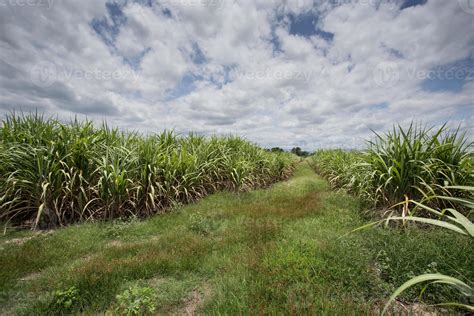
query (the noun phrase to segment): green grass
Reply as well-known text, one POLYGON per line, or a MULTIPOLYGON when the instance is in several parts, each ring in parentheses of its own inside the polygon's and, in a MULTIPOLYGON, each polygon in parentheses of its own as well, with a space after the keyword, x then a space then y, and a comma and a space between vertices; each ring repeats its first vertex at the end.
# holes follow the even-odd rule
MULTIPOLYGON (((328 182, 319 178, 305 162, 298 166, 293 177, 270 188, 243 193, 221 192, 208 196, 194 204, 176 207, 170 212, 143 220, 118 221, 73 225, 50 233, 10 232, 0 240, 0 294, 0 314, 98 313, 115 310, 118 305, 116 296, 131 288, 153 288, 156 313, 183 313, 187 310, 216 314, 370 314, 379 312, 394 289, 411 277, 429 271, 455 276, 463 280, 473 280, 472 241, 465 237, 450 234, 443 230, 411 228, 397 230, 377 228, 339 237, 367 222, 361 215, 361 200, 344 193, 331 191, 328 182), (58 291, 65 293, 72 288, 77 291, 70 308, 58 303, 58 291)), ((458 293, 448 288, 434 286, 427 289, 423 299, 429 302, 443 298, 447 301, 458 300, 458 293)), ((417 301, 418 287, 403 293, 401 299, 407 302, 417 301)))

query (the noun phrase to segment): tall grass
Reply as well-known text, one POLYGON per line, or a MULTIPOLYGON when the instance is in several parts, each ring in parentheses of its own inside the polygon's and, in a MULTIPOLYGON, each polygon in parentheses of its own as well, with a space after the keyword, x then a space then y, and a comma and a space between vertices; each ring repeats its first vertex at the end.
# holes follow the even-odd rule
POLYGON ((207 138, 193 134, 181 138, 170 131, 147 136, 136 133, 126 133, 104 125, 97 129, 90 121, 80 122, 76 120, 68 124, 38 115, 9 115, 2 123, 0 130, 0 220, 5 222, 28 223, 34 227, 64 225, 78 221, 129 216, 147 216, 177 203, 187 203, 219 190, 247 190, 268 185, 289 176, 295 162, 290 154, 280 153, 270 153, 238 137, 213 137, 207 138))
POLYGON ((334 188, 342 188, 352 194, 359 196, 364 200, 372 201, 374 198, 374 192, 375 190, 372 186, 372 182, 371 171, 369 167, 365 162, 363 153, 359 151, 346 151, 339 148, 334 150, 318 150, 310 157, 309 162, 315 171, 327 178, 330 184, 334 188))
POLYGON ((313 155, 310 161, 314 168, 328 178, 334 187, 342 187, 353 193, 360 195, 376 204, 389 206, 406 199, 423 200, 430 200, 430 203, 443 207, 453 204, 453 200, 450 201, 428 198, 432 196, 448 195, 454 197, 472 197, 472 194, 455 188, 457 186, 472 186, 474 182, 474 175, 473 144, 458 130, 451 131, 444 125, 438 129, 429 128, 419 125, 412 124, 406 129, 395 125, 392 130, 384 134, 375 134, 375 138, 369 142, 366 150, 349 152, 340 150, 320 150, 313 155))
MULTIPOLYGON (((388 225, 390 221, 402 221, 404 225, 408 222, 416 222, 443 228, 455 233, 463 235, 470 239, 474 238, 474 225, 472 221, 457 210, 453 208, 449 208, 438 210, 432 208, 422 203, 412 200, 408 200, 398 203, 405 206, 405 209, 409 210, 408 214, 403 214, 403 216, 390 216, 382 220, 364 225, 354 230, 350 233, 380 225, 384 223, 388 225), (436 217, 421 216, 417 215, 419 210, 424 210, 428 214, 436 217), (414 203, 414 207, 410 210, 409 205, 414 203)), ((448 285, 458 290, 461 295, 459 302, 451 302, 439 303, 434 306, 456 307, 474 312, 474 305, 472 305, 474 298, 474 289, 471 281, 462 276, 463 280, 450 276, 438 273, 426 273, 414 277, 405 282, 394 291, 383 309, 382 314, 385 314, 393 301, 404 291, 418 284, 425 283, 424 287, 421 291, 419 297, 420 300, 429 285, 436 284, 448 285)), ((452 201, 454 198, 458 204, 464 206, 471 215, 474 210, 474 201, 450 196, 437 196, 438 199, 452 201)), ((456 187, 457 190, 473 192, 474 188, 473 186, 456 187)))
MULTIPOLYGON (((474 224, 470 220, 455 209, 451 208, 440 210, 436 210, 424 204, 414 201, 406 201, 407 209, 410 202, 416 205, 409 216, 400 217, 394 216, 389 217, 383 221, 388 222, 392 220, 399 221, 413 221, 448 229, 452 232, 458 233, 467 236, 472 240, 474 237, 474 224), (418 208, 422 209, 436 216, 436 219, 419 216, 414 216, 418 208)), ((443 284, 448 285, 458 290, 462 295, 463 301, 456 302, 440 303, 436 305, 440 306, 457 307, 467 310, 474 311, 474 289, 470 280, 461 280, 457 278, 437 273, 436 274, 426 273, 415 277, 407 281, 395 290, 384 307, 382 314, 386 312, 389 306, 402 292, 415 285, 421 283, 427 283, 420 295, 420 299, 426 287, 432 284, 443 284)), ((474 209, 474 201, 456 198, 456 201, 472 213, 474 209)), ((456 189, 472 192, 474 191, 474 186, 469 187, 459 187, 456 189)), ((438 199, 452 200, 452 196, 439 196, 438 199)))

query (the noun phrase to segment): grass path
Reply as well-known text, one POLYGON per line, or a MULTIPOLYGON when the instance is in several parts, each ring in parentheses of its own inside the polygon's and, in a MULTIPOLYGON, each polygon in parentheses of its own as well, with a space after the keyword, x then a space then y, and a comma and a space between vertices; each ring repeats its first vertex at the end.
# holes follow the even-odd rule
MULTIPOLYGON (((372 314, 395 287, 412 275, 430 270, 473 279, 474 270, 470 258, 471 241, 440 230, 396 230, 372 229, 339 239, 343 234, 365 223, 358 200, 343 193, 331 191, 326 181, 316 175, 306 163, 301 163, 290 180, 276 184, 272 188, 244 193, 218 193, 191 205, 176 208, 171 212, 143 221, 116 222, 76 225, 48 233, 14 232, 0 238, 0 314, 48 314, 82 310, 84 314, 111 312, 117 307, 116 296, 132 286, 155 288, 153 300, 157 313, 196 314, 348 314, 372 314), (53 291, 63 291, 73 287, 77 290, 70 310, 63 303, 57 304, 58 297, 68 297, 53 291)), ((436 292, 437 297, 451 298, 456 295, 450 290, 436 288, 426 292, 426 299, 436 292)), ((416 291, 406 293, 405 299, 413 299, 416 291)))

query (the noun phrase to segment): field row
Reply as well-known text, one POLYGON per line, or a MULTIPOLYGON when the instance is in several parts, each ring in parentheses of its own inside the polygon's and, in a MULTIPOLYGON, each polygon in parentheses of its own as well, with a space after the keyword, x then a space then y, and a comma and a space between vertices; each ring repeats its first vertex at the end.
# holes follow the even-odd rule
POLYGON ((462 134, 457 131, 450 131, 443 126, 439 129, 435 130, 420 126, 412 125, 407 129, 396 127, 386 134, 376 135, 374 140, 368 142, 367 150, 359 151, 329 150, 318 150, 309 160, 313 168, 328 179, 334 188, 342 188, 379 208, 389 207, 406 200, 415 200, 425 202, 433 206, 441 208, 452 206, 463 209, 463 205, 457 202, 458 197, 472 199, 472 192, 465 187, 474 186, 474 165, 473 144, 462 134), (439 197, 450 197, 448 199, 439 197))
POLYGON ((64 124, 55 119, 46 119, 38 115, 23 116, 8 116, 0 130, 0 221, 25 224, 29 226, 44 228, 64 225, 73 222, 95 219, 151 215, 175 204, 187 203, 219 190, 247 190, 259 187, 265 187, 290 175, 296 162, 294 156, 288 153, 270 153, 238 137, 204 137, 191 134, 182 138, 171 132, 145 136, 135 133, 127 133, 108 128, 105 124, 100 128, 96 128, 89 122, 64 124))

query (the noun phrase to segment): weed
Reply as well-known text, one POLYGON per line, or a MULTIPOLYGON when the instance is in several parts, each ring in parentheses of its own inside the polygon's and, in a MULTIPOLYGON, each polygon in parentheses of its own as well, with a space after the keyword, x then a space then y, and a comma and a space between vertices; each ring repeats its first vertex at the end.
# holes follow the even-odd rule
POLYGON ((199 211, 195 213, 189 215, 189 229, 194 232, 205 236, 210 234, 211 232, 217 228, 218 224, 210 218, 202 215, 199 211))
POLYGON ((128 316, 135 315, 151 315, 156 309, 156 293, 155 289, 149 287, 145 287, 133 286, 126 290, 122 293, 116 296, 117 304, 118 305, 115 310, 115 314, 120 315, 124 315, 128 316))
POLYGON ((49 307, 50 311, 56 314, 66 314, 71 312, 77 305, 80 301, 79 290, 73 286, 65 290, 57 290, 52 293, 51 303, 49 307))

